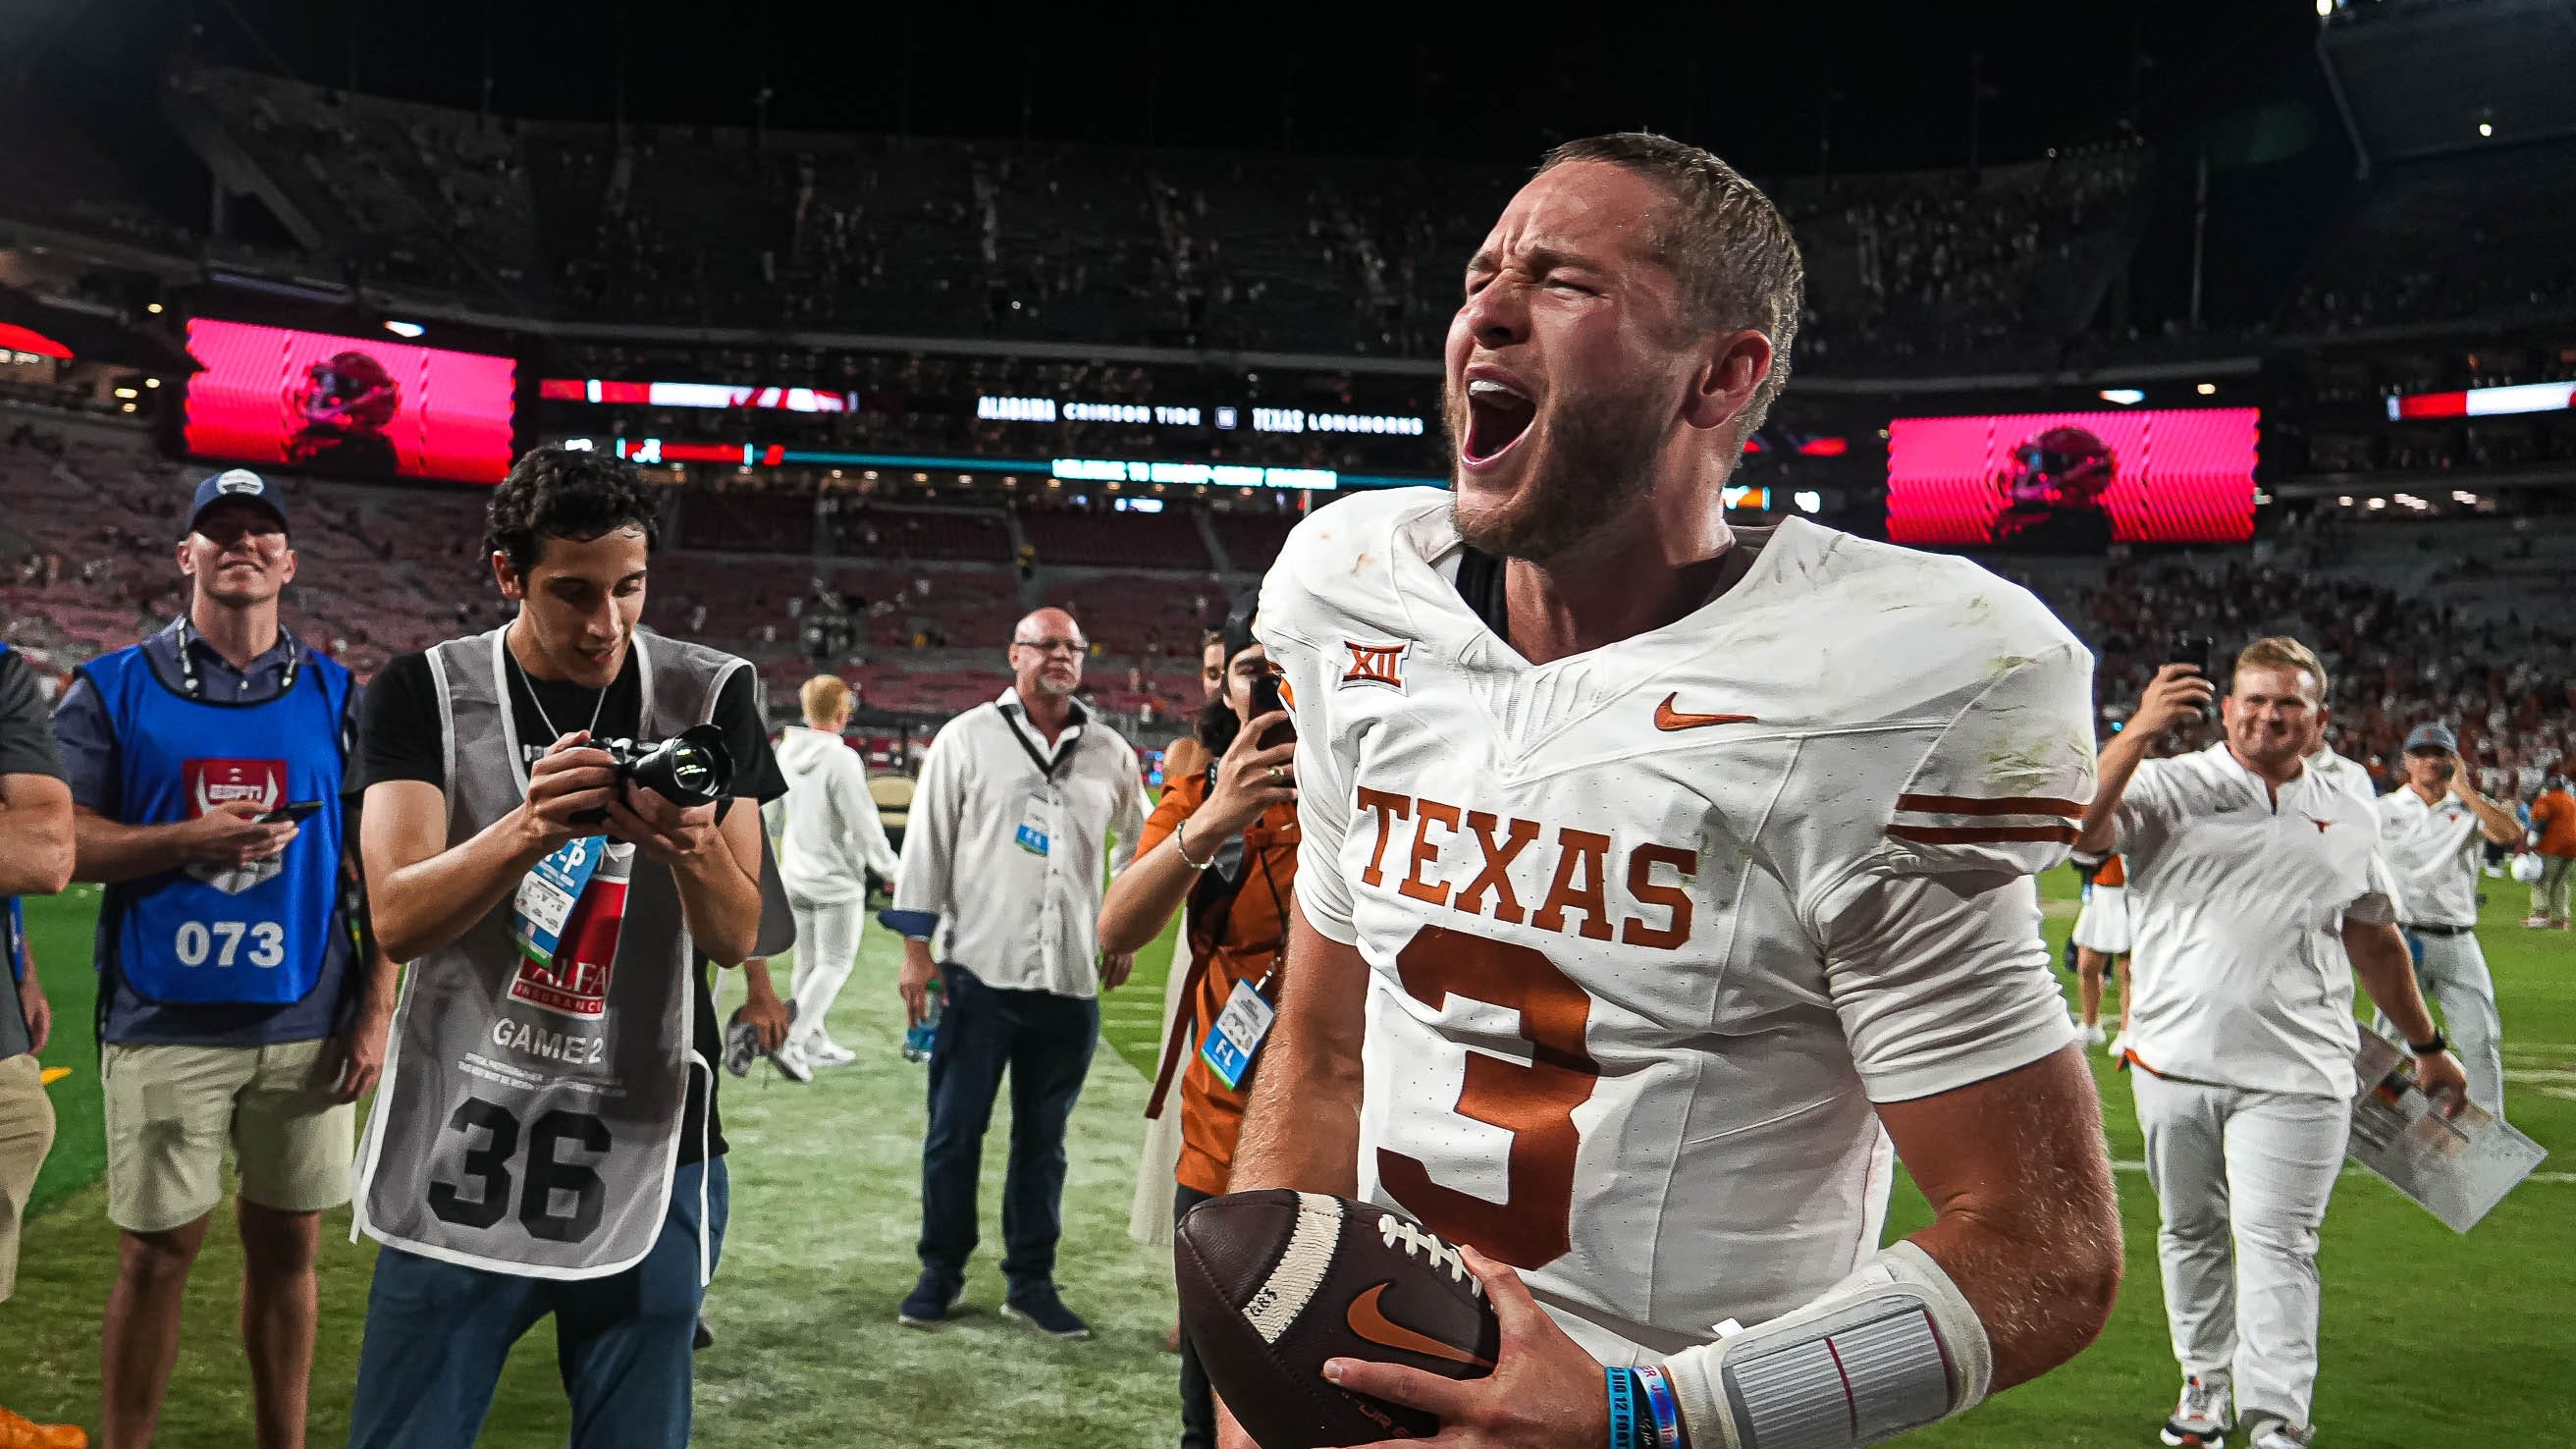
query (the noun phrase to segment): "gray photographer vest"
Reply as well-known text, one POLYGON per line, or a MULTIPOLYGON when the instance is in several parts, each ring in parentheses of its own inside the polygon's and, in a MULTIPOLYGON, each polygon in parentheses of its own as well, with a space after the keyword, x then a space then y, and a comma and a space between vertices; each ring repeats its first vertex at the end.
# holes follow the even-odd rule
MULTIPOLYGON (((356 1227, 381 1243, 442 1261, 517 1275, 569 1280, 605 1276, 631 1267, 650 1251, 664 1225, 688 1094, 712 1067, 691 1050, 693 948, 670 871, 629 848, 616 849, 631 860, 622 930, 605 981, 566 981, 522 958, 509 933, 514 892, 452 942, 408 964, 382 1078, 355 1169, 356 1227)), ((526 796, 526 770, 509 695, 503 630, 439 644, 426 655, 439 697, 445 747, 447 842, 452 849, 516 809, 526 796)), ((725 679, 748 662, 717 651, 639 631, 633 636, 643 699, 638 739, 659 739, 711 719, 725 679)))

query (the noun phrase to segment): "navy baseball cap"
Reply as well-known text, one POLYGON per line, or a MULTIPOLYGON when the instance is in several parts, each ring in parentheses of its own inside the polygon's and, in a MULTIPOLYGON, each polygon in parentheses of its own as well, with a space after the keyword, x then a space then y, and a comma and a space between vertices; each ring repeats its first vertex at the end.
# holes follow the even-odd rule
POLYGON ((2419 724, 2408 735, 2404 747, 2407 754, 2422 750, 2457 751, 2458 743, 2455 734, 2448 726, 2436 721, 2419 724))
POLYGON ((194 531, 197 522, 212 505, 230 499, 243 499, 259 504, 275 516, 281 528, 288 527, 288 522, 277 485, 251 470, 236 468, 206 478, 196 486, 189 516, 190 531, 194 531))

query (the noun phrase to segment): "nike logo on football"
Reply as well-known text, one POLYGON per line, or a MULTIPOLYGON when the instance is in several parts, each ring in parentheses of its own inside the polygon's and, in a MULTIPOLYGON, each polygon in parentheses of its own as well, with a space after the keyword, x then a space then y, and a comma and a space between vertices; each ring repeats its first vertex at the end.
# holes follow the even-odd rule
POLYGON ((1757 722, 1754 715, 1733 713, 1686 713, 1677 711, 1674 707, 1678 697, 1677 692, 1669 696, 1657 706, 1654 717, 1655 726, 1661 731, 1672 732, 1733 723, 1757 722))
POLYGON ((1392 1280, 1371 1287, 1352 1300, 1346 1315, 1350 1330, 1364 1340, 1386 1347, 1486 1370, 1494 1368, 1492 1361, 1398 1324, 1386 1317, 1379 1305, 1382 1294, 1393 1284, 1392 1280))

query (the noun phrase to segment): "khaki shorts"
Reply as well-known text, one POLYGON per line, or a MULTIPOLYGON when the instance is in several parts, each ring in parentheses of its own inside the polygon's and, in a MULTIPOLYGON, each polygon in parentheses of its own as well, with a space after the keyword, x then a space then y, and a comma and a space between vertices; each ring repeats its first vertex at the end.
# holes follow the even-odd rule
POLYGON ((38 1059, 30 1053, 0 1060, 0 1302, 8 1299, 13 1291, 22 1222, 36 1177, 55 1135, 55 1114, 43 1087, 38 1059))
POLYGON ((221 1168, 228 1143, 237 1157, 241 1198, 279 1212, 318 1212, 347 1202, 354 1147, 354 1105, 333 1101, 332 1042, 318 1040, 265 1046, 108 1045, 102 1066, 110 1221, 129 1232, 163 1232, 181 1227, 211 1212, 219 1203, 221 1168))

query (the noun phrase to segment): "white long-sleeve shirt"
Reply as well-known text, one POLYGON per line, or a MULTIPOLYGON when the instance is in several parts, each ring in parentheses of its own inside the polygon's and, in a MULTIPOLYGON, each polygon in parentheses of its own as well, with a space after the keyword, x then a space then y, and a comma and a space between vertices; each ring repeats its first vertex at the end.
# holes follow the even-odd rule
POLYGON ((785 728, 775 754, 790 791, 766 808, 782 837, 779 858, 780 877, 793 897, 816 904, 840 904, 864 898, 867 870, 889 881, 897 879, 899 861, 886 835, 878 808, 868 789, 864 764, 838 735, 799 726, 785 728))
POLYGON ((1135 753, 1113 730, 1087 721, 1079 707, 1051 750, 1026 716, 1014 689, 957 717, 940 730, 924 759, 908 821, 894 909, 923 929, 936 918, 935 955, 965 968, 988 985, 1086 998, 1096 994, 1097 922, 1107 875, 1131 862, 1147 810, 1135 753))

